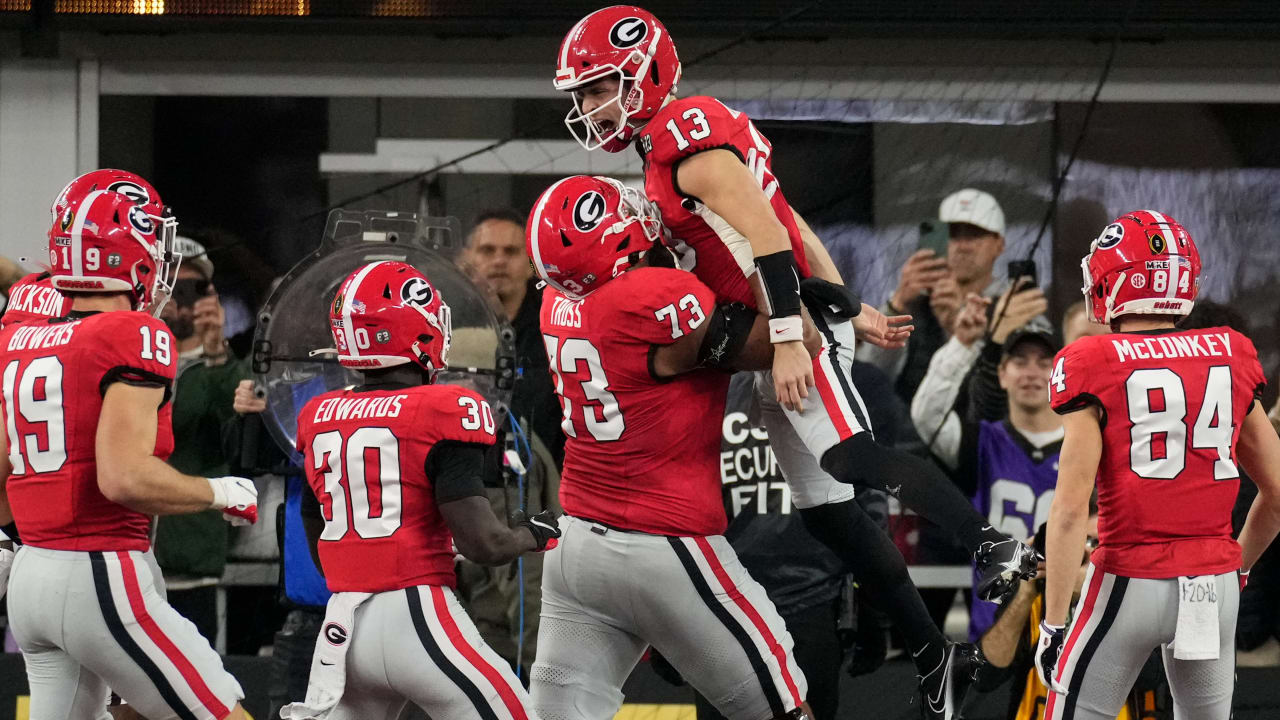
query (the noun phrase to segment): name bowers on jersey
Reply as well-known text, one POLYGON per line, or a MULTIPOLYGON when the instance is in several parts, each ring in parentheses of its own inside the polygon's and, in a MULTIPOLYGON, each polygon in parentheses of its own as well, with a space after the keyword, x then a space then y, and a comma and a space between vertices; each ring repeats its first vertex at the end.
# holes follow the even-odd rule
POLYGON ((1198 335, 1176 336, 1168 337, 1154 336, 1136 340, 1127 338, 1111 340, 1121 362, 1136 359, 1146 360, 1153 359, 1232 356, 1232 352, 1229 333, 1206 333, 1198 335))
POLYGON ((392 396, 376 397, 340 397, 327 399, 318 404, 314 417, 314 422, 319 423, 337 420, 375 418, 397 418, 402 410, 402 403, 408 396, 403 393, 392 396))
POLYGON ((18 328, 11 337, 7 347, 8 352, 32 349, 43 349, 63 345, 69 342, 75 329, 79 322, 68 323, 55 325, 23 325, 18 328))

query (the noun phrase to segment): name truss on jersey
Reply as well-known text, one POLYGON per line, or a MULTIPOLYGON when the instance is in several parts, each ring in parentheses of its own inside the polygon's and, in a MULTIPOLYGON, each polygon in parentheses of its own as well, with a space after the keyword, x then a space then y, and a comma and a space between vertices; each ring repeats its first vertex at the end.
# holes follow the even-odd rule
POLYGON ((7 351, 15 351, 31 349, 42 349, 66 344, 70 340, 78 322, 56 325, 24 325, 19 327, 10 339, 7 347, 7 351))
POLYGON ((1161 337, 1148 337, 1141 340, 1113 339, 1112 343, 1118 355, 1119 361, 1176 358, 1209 357, 1232 356, 1229 332, 1198 335, 1161 337))
POLYGON ((551 321, 553 325, 570 328, 581 328, 581 301, 576 301, 561 297, 555 297, 554 302, 551 321))

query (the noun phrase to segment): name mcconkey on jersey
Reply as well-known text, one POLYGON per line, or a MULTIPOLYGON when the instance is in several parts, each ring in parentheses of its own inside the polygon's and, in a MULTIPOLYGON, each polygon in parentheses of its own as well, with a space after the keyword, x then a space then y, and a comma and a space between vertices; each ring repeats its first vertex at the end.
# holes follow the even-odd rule
POLYGON ((1147 337, 1139 340, 1123 339, 1113 339, 1112 343, 1117 353, 1119 361, 1176 358, 1211 357, 1232 356, 1230 333, 1222 333, 1206 333, 1199 335, 1178 335, 1167 337, 1147 337))
POLYGON ((7 346, 8 351, 49 348, 67 344, 71 339, 78 322, 64 324, 48 325, 20 326, 11 337, 7 346))
POLYGON ((355 398, 332 398, 321 401, 314 414, 314 422, 319 423, 337 420, 377 418, 397 418, 402 410, 402 404, 407 397, 404 393, 392 396, 355 398))

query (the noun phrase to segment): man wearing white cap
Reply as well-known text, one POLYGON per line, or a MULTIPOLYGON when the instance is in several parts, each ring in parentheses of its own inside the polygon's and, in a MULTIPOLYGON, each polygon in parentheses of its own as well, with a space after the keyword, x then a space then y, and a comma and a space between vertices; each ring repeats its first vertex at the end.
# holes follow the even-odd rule
POLYGON ((897 392, 908 404, 926 372, 931 356, 947 339, 954 318, 970 293, 992 297, 1000 291, 993 278, 993 269, 1004 248, 1005 217, 999 203, 989 193, 968 187, 946 196, 939 205, 938 220, 948 225, 947 257, 937 257, 933 250, 925 248, 916 251, 903 266, 898 284, 881 311, 912 314, 916 328, 906 349, 884 349, 865 343, 858 345, 858 358, 879 367, 895 380, 897 392))

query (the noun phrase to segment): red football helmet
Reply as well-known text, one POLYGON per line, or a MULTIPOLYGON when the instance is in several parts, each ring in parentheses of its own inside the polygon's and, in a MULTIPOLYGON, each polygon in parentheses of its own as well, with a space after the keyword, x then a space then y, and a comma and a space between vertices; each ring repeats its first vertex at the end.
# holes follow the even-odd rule
POLYGON ((571 29, 560 45, 554 88, 564 91, 573 91, 609 75, 618 75, 619 83, 617 98, 584 114, 578 99, 564 120, 573 135, 588 151, 602 146, 609 152, 619 152, 629 145, 638 126, 643 126, 663 105, 669 95, 674 92, 681 76, 681 66, 674 43, 663 25, 654 15, 638 7, 621 5, 601 9, 586 16, 571 29), (602 133, 594 118, 601 110, 617 102, 622 113, 618 125, 606 134, 602 133))
POLYGON ((610 178, 579 175, 562 179, 548 188, 534 205, 526 230, 527 251, 538 274, 550 285, 568 297, 577 299, 585 296, 637 262, 662 236, 663 228, 657 209, 638 191, 610 178))
POLYGON ((81 199, 90 192, 97 190, 107 190, 125 195, 141 206, 160 229, 158 235, 163 241, 167 233, 172 234, 176 232, 177 221, 161 199, 159 194, 149 182, 134 173, 116 169, 99 169, 81 175, 67 184, 54 201, 51 211, 55 219, 63 216, 67 211, 71 202, 81 199))
POLYGON ((423 274, 406 262, 380 261, 360 267, 345 279, 331 304, 330 323, 339 361, 345 367, 360 370, 383 368, 414 362, 426 371, 431 381, 446 366, 451 337, 451 317, 448 305, 423 274))
POLYGON ((164 252, 156 237, 156 225, 147 212, 130 197, 113 191, 95 190, 79 199, 69 201, 65 211, 55 219, 48 234, 52 285, 63 293, 124 291, 129 293, 135 310, 144 310, 157 301, 153 310, 157 313, 167 296, 160 297, 162 267, 165 263, 164 252))
POLYGON ((1084 282, 1082 290, 1091 305, 1093 321, 1105 324, 1122 315, 1167 315, 1186 316, 1191 310, 1198 292, 1201 259, 1191 236, 1178 222, 1156 211, 1143 210, 1126 213, 1107 226, 1099 237, 1092 242, 1089 253, 1081 260, 1084 282))

